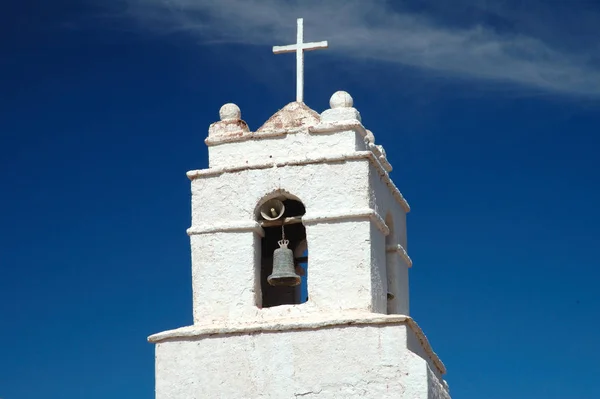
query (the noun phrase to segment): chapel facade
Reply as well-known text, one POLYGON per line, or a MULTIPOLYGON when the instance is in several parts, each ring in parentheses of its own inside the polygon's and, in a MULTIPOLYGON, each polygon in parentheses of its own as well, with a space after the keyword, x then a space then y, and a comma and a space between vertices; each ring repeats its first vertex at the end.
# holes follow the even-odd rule
POLYGON ((222 106, 219 120, 211 125, 206 142, 209 154, 209 168, 187 172, 192 188, 192 223, 188 231, 192 250, 193 325, 152 335, 149 340, 156 345, 156 399, 229 398, 409 398, 450 399, 444 366, 410 314, 408 274, 413 263, 407 253, 406 222, 409 205, 390 177, 392 169, 382 146, 376 144, 374 135, 365 128, 349 94, 340 90, 330 98, 330 108, 319 114, 301 102, 292 102, 277 112, 256 131, 251 131, 234 103, 222 106))

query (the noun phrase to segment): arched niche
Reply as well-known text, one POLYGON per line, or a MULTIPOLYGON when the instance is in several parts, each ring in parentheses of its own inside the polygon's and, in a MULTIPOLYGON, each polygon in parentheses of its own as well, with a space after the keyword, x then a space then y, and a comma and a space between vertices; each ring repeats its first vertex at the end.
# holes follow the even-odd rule
POLYGON ((261 225, 265 233, 261 240, 259 262, 255 267, 260 268, 260 292, 257 301, 264 308, 282 305, 294 305, 306 302, 308 289, 307 284, 308 246, 305 227, 302 223, 302 217, 306 211, 304 204, 296 197, 286 192, 279 192, 264 196, 255 209, 255 218, 261 225), (301 276, 301 284, 292 287, 282 286, 273 286, 269 284, 267 278, 273 271, 273 253, 279 246, 278 241, 282 239, 282 223, 285 233, 285 237, 289 242, 288 246, 293 252, 296 273, 301 276), (272 199, 276 199, 282 202, 285 208, 282 216, 276 220, 266 220, 262 217, 260 212, 263 205, 272 199))
POLYGON ((397 246, 393 218, 389 212, 385 217, 385 222, 389 230, 389 234, 386 237, 385 243, 386 257, 387 296, 387 314, 392 314, 397 313, 397 305, 399 293, 397 292, 398 286, 398 276, 395 258, 396 253, 395 248, 397 246))

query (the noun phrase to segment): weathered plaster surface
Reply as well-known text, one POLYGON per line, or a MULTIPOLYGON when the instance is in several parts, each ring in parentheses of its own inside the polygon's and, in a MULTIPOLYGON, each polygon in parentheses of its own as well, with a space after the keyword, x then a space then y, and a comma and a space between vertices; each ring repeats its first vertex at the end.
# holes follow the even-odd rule
MULTIPOLYGON (((385 240, 388 230, 382 216, 372 205, 369 175, 373 167, 366 158, 342 162, 289 166, 261 169, 253 169, 194 179, 192 183, 192 225, 188 231, 191 235, 194 306, 194 322, 242 317, 254 318, 259 310, 256 303, 260 293, 254 283, 256 251, 260 250, 258 239, 262 234, 255 221, 258 205, 270 195, 282 194, 300 199, 307 209, 303 219, 306 229, 309 252, 310 281, 309 286, 309 305, 301 308, 306 312, 319 312, 329 310, 367 310, 379 313, 387 313, 386 245, 385 240), (221 199, 215 204, 215 194, 221 199)), ((390 206, 396 206, 395 212, 405 212, 393 198, 390 206)), ((397 229, 403 229, 402 218, 395 225, 397 229)))
POLYGON ((379 161, 371 151, 356 151, 356 152, 314 157, 308 157, 301 159, 297 159, 274 161, 262 161, 254 164, 246 163, 239 165, 225 167, 211 168, 203 170, 198 170, 188 171, 187 175, 191 180, 230 173, 235 173, 246 170, 256 170, 287 166, 317 164, 337 163, 360 159, 368 159, 380 175, 382 180, 386 184, 395 200, 401 205, 405 212, 410 212, 410 207, 379 161))
POLYGON ((155 340, 157 344, 156 387, 157 399, 226 398, 238 397, 249 398, 294 398, 303 396, 322 398, 446 398, 439 393, 447 393, 441 375, 445 371, 436 356, 427 353, 428 343, 417 334, 421 330, 409 319, 401 316, 355 317, 334 319, 327 322, 295 322, 275 324, 262 329, 258 328, 242 330, 203 331, 190 328, 178 330, 155 340), (417 353, 412 347, 416 344, 417 353))
POLYGON ((285 131, 313 126, 319 123, 320 118, 318 113, 311 109, 301 102, 292 102, 277 112, 266 121, 257 131, 256 133, 285 131))
POLYGON ((446 381, 440 378, 428 366, 427 370, 428 382, 428 394, 427 399, 450 399, 449 387, 446 381))
POLYGON ((258 135, 254 140, 240 141, 233 141, 209 147, 209 164, 211 168, 254 165, 270 162, 279 162, 287 160, 303 160, 335 154, 345 154, 354 152, 363 140, 359 134, 351 130, 336 134, 310 134, 304 130, 289 134, 277 136, 270 135, 266 136, 258 135))

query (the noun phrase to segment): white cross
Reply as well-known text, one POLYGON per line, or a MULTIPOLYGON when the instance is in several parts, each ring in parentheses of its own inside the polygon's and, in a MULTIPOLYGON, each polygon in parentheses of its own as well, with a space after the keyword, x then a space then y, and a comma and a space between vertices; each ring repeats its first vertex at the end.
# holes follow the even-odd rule
POLYGON ((303 102, 304 76, 304 51, 323 49, 328 47, 328 42, 326 41, 307 43, 303 43, 304 38, 303 31, 303 18, 297 18, 297 43, 295 44, 283 46, 274 46, 273 49, 274 54, 279 54, 283 53, 296 52, 297 76, 296 101, 299 102, 303 102))

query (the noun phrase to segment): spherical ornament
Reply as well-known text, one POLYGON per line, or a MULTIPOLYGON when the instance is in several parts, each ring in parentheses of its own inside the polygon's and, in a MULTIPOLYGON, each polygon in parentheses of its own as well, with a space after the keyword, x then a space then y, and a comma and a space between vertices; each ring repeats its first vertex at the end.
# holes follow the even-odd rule
POLYGON ((240 120, 241 118, 241 111, 239 107, 235 104, 231 103, 229 103, 222 106, 219 112, 220 118, 222 121, 233 120, 240 120))
POLYGON ((339 108, 349 108, 353 106, 353 100, 349 93, 342 91, 336 91, 330 99, 330 106, 332 109, 339 108))
POLYGON ((368 142, 372 144, 375 144, 375 139, 374 135, 370 130, 366 130, 366 137, 365 137, 368 142))

